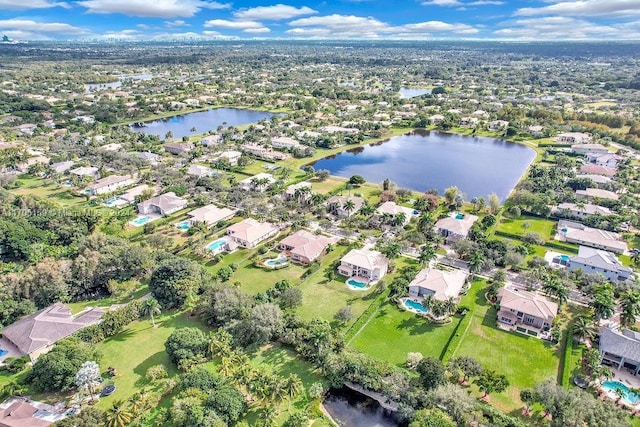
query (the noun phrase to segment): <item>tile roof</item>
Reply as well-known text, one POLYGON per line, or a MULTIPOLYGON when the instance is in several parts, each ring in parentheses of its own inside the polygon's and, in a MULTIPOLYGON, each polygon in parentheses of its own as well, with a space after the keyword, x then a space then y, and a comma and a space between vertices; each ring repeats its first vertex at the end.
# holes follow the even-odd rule
POLYGON ((553 319, 557 315, 558 309, 558 304, 539 294, 518 289, 504 287, 499 290, 498 297, 500 309, 508 309, 524 313, 539 318, 549 320, 553 319))

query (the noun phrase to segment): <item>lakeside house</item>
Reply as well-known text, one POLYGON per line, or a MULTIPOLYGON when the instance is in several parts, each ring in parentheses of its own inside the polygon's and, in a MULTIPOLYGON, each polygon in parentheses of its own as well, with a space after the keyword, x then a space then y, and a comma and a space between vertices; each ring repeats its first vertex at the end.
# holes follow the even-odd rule
POLYGON ((280 241, 279 249, 285 252, 293 262, 295 262, 307 265, 318 260, 326 254, 327 249, 330 244, 335 244, 339 239, 336 237, 329 237, 319 234, 315 234, 305 230, 299 230, 280 241))
POLYGON ((217 156, 218 161, 219 160, 226 160, 231 165, 237 165, 238 161, 242 155, 241 151, 229 150, 221 153, 217 156))
POLYGON ((558 240, 604 250, 618 254, 622 254, 628 250, 627 244, 623 239, 621 235, 617 233, 588 227, 580 223, 564 220, 559 220, 557 227, 558 232, 555 237, 558 240))
POLYGON ((312 192, 312 183, 305 181, 299 183, 291 185, 284 190, 283 194, 283 198, 288 201, 296 199, 300 201, 304 201, 308 200, 311 196, 312 192))
POLYGON ((511 329, 529 336, 544 337, 549 330, 558 312, 558 305, 546 297, 536 293, 516 288, 502 287, 498 293, 498 299, 499 309, 497 313, 497 321, 511 329))
POLYGON ((626 280, 630 278, 632 274, 632 270, 628 267, 624 267, 614 254, 610 252, 585 246, 580 245, 578 255, 570 257, 567 266, 570 271, 581 270, 585 273, 599 273, 611 281, 626 280))
POLYGON ((615 328, 614 324, 601 327, 599 331, 599 350, 601 358, 603 364, 615 367, 618 370, 625 368, 630 373, 637 376, 640 371, 640 333, 627 329, 620 330, 615 328))
POLYGON ((273 138, 271 140, 271 145, 275 148, 290 150, 295 149, 303 149, 306 147, 298 141, 290 137, 284 136, 273 138))
POLYGON ((347 277, 361 278, 370 283, 381 279, 387 273, 388 267, 388 260, 384 255, 377 251, 365 249, 353 249, 342 257, 337 273, 347 277))
POLYGON ((111 175, 96 181, 86 189, 87 194, 94 196, 110 193, 124 187, 134 184, 137 180, 136 176, 128 175, 111 175))
POLYGON ((421 300, 431 295, 435 299, 441 301, 446 301, 452 298, 457 298, 466 283, 467 275, 463 270, 452 270, 448 271, 431 268, 427 268, 420 271, 408 286, 409 297, 421 300))
POLYGON ((250 190, 263 192, 272 184, 276 182, 276 180, 271 174, 267 173, 260 173, 248 178, 243 180, 238 183, 241 188, 246 191, 250 190))
POLYGON ((378 207, 375 212, 377 221, 381 221, 382 217, 388 216, 394 218, 394 219, 399 216, 403 218, 402 225, 403 226, 407 225, 410 221, 413 216, 414 209, 401 206, 392 201, 387 201, 378 207))
POLYGON ((327 211, 339 217, 348 217, 357 212, 364 206, 365 202, 363 198, 356 196, 332 196, 326 201, 327 211), (354 209, 345 209, 345 207, 350 207, 348 206, 352 205, 354 209))
POLYGON ((576 190, 575 194, 578 199, 585 199, 589 200, 598 199, 604 199, 606 200, 617 201, 620 197, 614 192, 597 188, 588 188, 584 190, 576 190))
POLYGON ((170 142, 164 144, 164 148, 166 152, 175 155, 180 155, 188 153, 194 150, 193 144, 188 143, 170 142))
POLYGON ((161 162, 162 158, 163 157, 158 154, 149 152, 139 152, 135 153, 136 157, 145 162, 150 164, 151 166, 155 166, 161 162))
POLYGON ((185 208, 188 204, 187 200, 177 196, 172 192, 168 192, 137 204, 138 213, 145 215, 152 214, 156 214, 161 216, 165 216, 185 208))
POLYGON ((594 215, 609 216, 614 213, 608 208, 594 204, 589 203, 582 206, 574 203, 561 203, 551 211, 552 213, 574 218, 579 219, 588 217, 594 215))
POLYGON ((584 155, 591 154, 605 154, 609 153, 608 147, 604 146, 600 144, 576 144, 571 146, 571 151, 575 153, 584 155))
POLYGON ((560 133, 554 138, 556 142, 560 143, 581 144, 590 144, 592 141, 592 137, 586 133, 578 132, 568 132, 566 133, 560 133))
POLYGON ((445 243, 450 244, 462 239, 466 238, 473 224, 478 220, 477 216, 470 214, 466 214, 454 212, 448 216, 437 221, 435 225, 435 229, 437 233, 445 238, 445 243))
POLYGON ((260 145, 254 144, 246 143, 241 145, 241 150, 246 153, 251 154, 257 157, 268 160, 274 161, 286 159, 289 155, 281 152, 272 150, 270 147, 265 147, 260 145))
POLYGON ((189 219, 187 220, 191 225, 195 222, 205 222, 209 228, 214 226, 221 221, 225 221, 231 219, 235 215, 236 211, 228 208, 219 208, 213 204, 209 204, 188 212, 189 219))
POLYGON ((587 156, 587 160, 588 162, 596 165, 615 169, 618 165, 624 158, 618 155, 610 153, 601 154, 599 153, 588 153, 587 156))
POLYGON ((251 248, 255 247, 263 241, 278 234, 279 230, 279 226, 266 222, 260 222, 252 218, 248 218, 244 220, 228 227, 226 232, 229 237, 239 245, 246 248, 251 248))
POLYGON ((218 134, 213 134, 215 135, 208 135, 202 138, 200 141, 202 145, 208 147, 217 145, 222 143, 222 136, 218 134))
POLYGON ((71 335, 84 327, 99 323, 105 312, 99 308, 88 308, 74 316, 69 307, 61 303, 56 303, 31 315, 25 317, 2 329, 2 338, 0 338, 0 347, 8 351, 8 356, 20 357, 27 354, 33 362, 41 355, 49 351, 56 342, 71 335))
POLYGON ((489 122, 488 129, 491 131, 502 131, 507 129, 509 125, 509 121, 501 120, 494 120, 489 122))

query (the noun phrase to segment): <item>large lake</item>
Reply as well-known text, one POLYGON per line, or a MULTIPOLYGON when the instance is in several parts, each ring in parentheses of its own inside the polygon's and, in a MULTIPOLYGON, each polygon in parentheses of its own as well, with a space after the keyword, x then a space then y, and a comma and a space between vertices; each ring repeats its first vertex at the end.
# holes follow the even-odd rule
POLYGON ((273 117, 274 113, 246 109, 226 108, 218 108, 169 117, 148 122, 144 122, 144 126, 131 125, 130 127, 133 132, 142 133, 150 135, 156 135, 163 139, 170 130, 175 138, 181 138, 184 136, 188 136, 205 133, 211 130, 215 130, 220 126, 228 127, 245 125, 273 117))
POLYGON ((313 165, 316 170, 327 169, 334 175, 348 178, 353 175, 361 175, 369 182, 380 183, 387 178, 396 183, 401 187, 423 192, 435 188, 442 194, 447 187, 456 186, 467 195, 468 199, 481 196, 486 198, 490 193, 496 193, 502 202, 506 199, 536 155, 534 150, 526 146, 497 139, 426 131, 421 130, 392 138, 381 144, 357 147, 346 152, 317 161, 313 165))
POLYGON ((399 425, 392 413, 383 409, 376 401, 356 392, 350 390, 346 388, 340 389, 331 389, 321 404, 335 422, 341 427, 398 427, 399 425))

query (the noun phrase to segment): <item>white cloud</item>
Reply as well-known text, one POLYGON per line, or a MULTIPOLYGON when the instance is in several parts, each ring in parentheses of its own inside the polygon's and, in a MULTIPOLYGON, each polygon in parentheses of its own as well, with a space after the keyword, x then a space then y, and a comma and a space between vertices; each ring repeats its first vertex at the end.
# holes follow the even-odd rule
POLYGON ((479 30, 467 24, 451 24, 440 21, 428 21, 424 22, 404 25, 402 28, 407 31, 411 31, 427 33, 440 32, 452 32, 460 34, 475 34, 479 32, 479 30))
POLYGON ((116 13, 132 16, 145 17, 165 18, 186 17, 192 17, 203 9, 225 9, 230 7, 230 4, 220 3, 215 1, 203 0, 94 0, 84 0, 77 3, 79 5, 88 9, 89 13, 109 14, 116 13))
POLYGON ((70 4, 63 2, 57 2, 49 0, 0 0, 0 10, 12 9, 16 10, 35 9, 40 9, 58 7, 70 8, 70 4))
POLYGON ((421 4, 425 6, 441 6, 445 7, 462 6, 463 2, 462 4, 459 0, 431 0, 427 1, 423 1, 421 4))
POLYGON ((281 4, 277 4, 272 6, 263 6, 251 8, 234 12, 234 16, 237 18, 247 20, 274 20, 289 19, 301 16, 316 14, 319 12, 306 6, 303 6, 299 8, 292 6, 281 4))
POLYGON ((215 19, 213 20, 209 20, 204 22, 204 27, 211 28, 217 28, 237 30, 253 29, 262 28, 265 26, 261 23, 256 21, 235 21, 219 19, 215 19))
POLYGON ((621 23, 606 25, 597 24, 586 20, 560 16, 544 17, 518 20, 501 24, 505 27, 493 32, 498 38, 525 40, 588 40, 592 39, 607 40, 617 40, 621 39, 634 40, 640 38, 640 22, 628 23, 621 23))
POLYGON ((266 27, 261 27, 263 28, 251 28, 243 30, 243 32, 248 33, 255 34, 268 33, 271 31, 270 29, 266 27))
POLYGON ((421 3, 424 6, 430 6, 453 7, 458 7, 458 10, 467 10, 466 7, 471 6, 496 5, 501 5, 505 3, 504 1, 500 0, 476 0, 468 2, 463 2, 459 0, 428 0, 421 3))
POLYGON ((176 20, 174 21, 165 21, 165 26, 168 27, 172 28, 173 27, 178 27, 189 26, 191 25, 183 20, 176 20))
POLYGON ((533 8, 535 7, 520 8, 514 13, 519 16, 548 15, 557 15, 583 17, 623 17, 640 14, 640 1, 636 0, 581 0, 579 1, 551 1, 555 3, 548 6, 533 8))
POLYGON ((54 22, 50 23, 44 22, 38 22, 33 20, 19 19, 10 19, 8 20, 0 20, 0 32, 18 31, 31 32, 35 34, 41 34, 43 35, 50 34, 59 36, 64 35, 76 36, 78 35, 87 34, 87 30, 64 23, 58 23, 54 22))

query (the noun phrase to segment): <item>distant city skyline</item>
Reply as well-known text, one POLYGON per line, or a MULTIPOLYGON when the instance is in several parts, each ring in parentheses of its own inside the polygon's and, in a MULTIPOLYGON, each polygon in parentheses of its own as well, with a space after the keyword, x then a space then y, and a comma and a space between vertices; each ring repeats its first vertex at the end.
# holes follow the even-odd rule
POLYGON ((263 1, 161 0, 0 0, 0 34, 15 40, 110 40, 241 39, 258 38, 291 39, 461 39, 513 40, 534 41, 600 40, 640 40, 640 0, 585 0, 571 1, 549 0, 419 0, 393 1, 363 0, 339 0, 317 3, 298 0, 283 3, 263 1))

